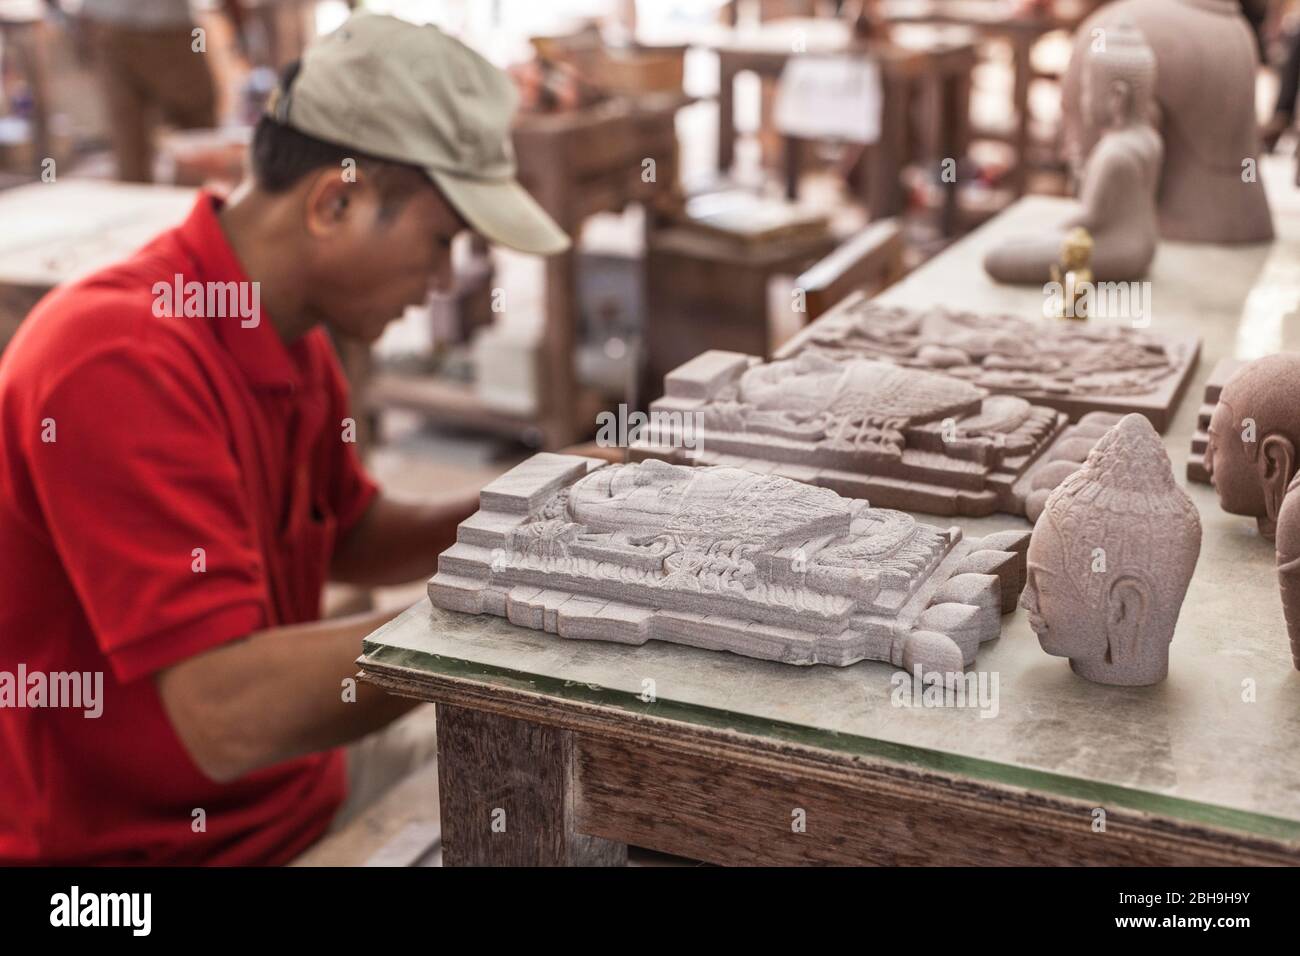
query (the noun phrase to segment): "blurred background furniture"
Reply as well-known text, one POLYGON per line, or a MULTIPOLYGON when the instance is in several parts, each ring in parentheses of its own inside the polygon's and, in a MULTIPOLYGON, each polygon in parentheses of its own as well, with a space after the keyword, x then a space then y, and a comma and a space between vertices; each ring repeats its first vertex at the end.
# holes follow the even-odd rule
POLYGON ((0 191, 0 349, 8 342, 29 310, 49 291, 102 267, 124 259, 158 233, 181 223, 194 203, 195 191, 173 187, 75 179, 50 183, 38 182, 0 191))
POLYGON ((673 123, 676 111, 688 101, 681 93, 655 93, 619 99, 568 112, 519 116, 514 135, 520 181, 576 242, 569 252, 545 259, 542 328, 536 358, 536 380, 541 390, 535 413, 514 413, 494 408, 482 400, 472 385, 391 371, 376 373, 367 392, 371 406, 415 409, 442 422, 485 429, 548 450, 570 444, 592 431, 602 398, 579 385, 574 364, 577 321, 578 243, 585 220, 598 212, 619 212, 632 202, 643 205, 648 228, 681 203, 677 181, 677 141, 673 123))
MULTIPOLYGON (((885 0, 882 8, 890 23, 948 24, 969 28, 981 38, 981 58, 987 55, 983 49, 989 39, 1006 43, 1011 48, 1013 80, 1011 98, 1013 125, 1010 130, 976 128, 972 136, 1008 143, 1012 147, 1015 159, 1007 175, 1014 196, 1018 198, 1025 193, 1029 171, 1041 164, 1032 137, 1033 118, 1030 106, 1030 89, 1034 80, 1054 78, 1035 70, 1032 53, 1036 43, 1049 33, 1073 30, 1092 5, 1076 4, 1072 10, 1058 13, 1058 4, 1030 7, 1015 0, 885 0)), ((1059 169, 1058 163, 1048 162, 1048 168, 1059 169)))
MULTIPOLYGON (((729 171, 734 160, 736 139, 734 85, 737 74, 748 71, 777 80, 794 56, 863 58, 879 65, 882 88, 879 140, 865 149, 861 199, 874 219, 898 215, 907 205, 901 178, 904 166, 914 157, 909 148, 908 116, 913 106, 923 102, 932 112, 926 128, 936 132, 923 152, 937 170, 940 158, 961 159, 964 154, 971 71, 975 51, 968 35, 959 29, 915 31, 894 41, 857 41, 850 23, 842 19, 789 19, 769 21, 756 28, 741 29, 709 46, 718 56, 719 71, 717 168, 721 174, 729 171)), ((800 169, 798 144, 791 140, 786 151, 785 187, 791 197, 797 192, 800 169)))
POLYGON ((652 234, 647 254, 649 275, 647 323, 643 337, 644 361, 641 389, 634 404, 641 408, 662 394, 664 375, 704 350, 721 349, 768 357, 786 338, 847 295, 860 289, 878 290, 894 282, 904 270, 902 233, 894 221, 879 221, 840 243, 823 220, 786 206, 787 222, 756 233, 729 232, 719 224, 703 227, 688 220, 652 234))

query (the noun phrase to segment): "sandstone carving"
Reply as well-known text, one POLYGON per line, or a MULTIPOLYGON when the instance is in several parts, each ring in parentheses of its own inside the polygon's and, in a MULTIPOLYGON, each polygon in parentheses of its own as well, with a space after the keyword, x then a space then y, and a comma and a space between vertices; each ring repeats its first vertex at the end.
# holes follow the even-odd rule
POLYGON ((1155 55, 1131 21, 1120 21, 1107 31, 1105 44, 1088 46, 1083 52, 1081 101, 1077 121, 1089 151, 1080 179, 1079 210, 1058 228, 1033 236, 1012 239, 990 251, 983 264, 990 275, 1001 282, 1041 285, 1050 278, 1061 281, 1053 272, 1068 235, 1082 228, 1092 240, 1089 278, 1101 281, 1131 281, 1144 276, 1155 254, 1159 234, 1155 199, 1163 153, 1160 137, 1152 126, 1156 71, 1155 55))
POLYGON ((1128 415, 1100 439, 1083 467, 1066 478, 1049 498, 1029 541, 1027 585, 1021 601, 1045 652, 1068 658, 1075 673, 1091 681, 1120 685, 1148 685, 1167 677, 1169 648, 1182 603, 1200 552, 1201 524, 1191 498, 1175 483, 1167 453, 1151 424, 1139 415, 1128 415))
POLYGON ((1286 353, 1261 358, 1244 365, 1225 383, 1211 418, 1204 462, 1223 509, 1229 513, 1256 518, 1260 534, 1276 541, 1278 571, 1293 660, 1300 670, 1300 451, 1300 353, 1286 353))
POLYGON ((1066 413, 1073 421, 1094 410, 1120 415, 1134 412, 1145 415, 1160 432, 1168 425, 1199 358, 1200 338, 1164 336, 1127 325, 1063 322, 935 308, 921 310, 880 304, 856 295, 822 317, 777 353, 786 358, 802 351, 815 351, 835 357, 855 356, 941 372, 999 394, 1011 394, 1066 413))
POLYGON ((1187 479, 1192 482, 1210 484, 1210 476, 1205 464, 1205 454, 1208 444, 1208 433, 1211 419, 1224 385, 1239 368, 1246 364, 1244 360, 1229 358, 1219 360, 1212 370, 1204 388, 1203 401, 1198 411, 1196 429, 1193 435, 1187 466, 1187 479))
POLYGON ((1005 532, 967 541, 956 526, 946 529, 919 523, 909 516, 780 477, 727 468, 693 468, 656 461, 610 466, 593 458, 539 453, 482 489, 480 510, 460 526, 457 542, 443 554, 427 591, 435 606, 470 613, 490 613, 567 638, 601 640, 634 645, 660 640, 791 663, 847 665, 866 658, 947 675, 973 662, 980 644, 999 635, 1001 615, 1012 611, 1023 582, 1028 532, 1005 532))
POLYGON ((1071 427, 1062 413, 1010 395, 993 395, 969 382, 935 372, 859 358, 835 359, 813 351, 770 363, 736 352, 707 351, 666 376, 664 396, 651 405, 649 432, 631 446, 631 458, 738 467, 827 487, 846 497, 865 498, 878 505, 943 515, 980 516, 1000 512, 1036 517, 1052 488, 1083 461, 1095 442, 1116 419, 1100 412, 1071 427))

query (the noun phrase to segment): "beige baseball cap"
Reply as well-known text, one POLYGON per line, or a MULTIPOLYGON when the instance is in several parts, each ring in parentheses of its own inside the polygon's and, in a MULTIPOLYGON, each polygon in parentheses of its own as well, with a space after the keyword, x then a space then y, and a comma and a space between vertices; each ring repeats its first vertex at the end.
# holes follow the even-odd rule
POLYGON ((359 13, 306 49, 299 70, 287 90, 278 90, 267 105, 267 113, 279 122, 324 141, 423 169, 470 226, 489 240, 523 252, 549 256, 567 250, 570 239, 517 181, 510 127, 518 97, 509 78, 473 50, 431 25, 420 26, 385 15, 359 13))

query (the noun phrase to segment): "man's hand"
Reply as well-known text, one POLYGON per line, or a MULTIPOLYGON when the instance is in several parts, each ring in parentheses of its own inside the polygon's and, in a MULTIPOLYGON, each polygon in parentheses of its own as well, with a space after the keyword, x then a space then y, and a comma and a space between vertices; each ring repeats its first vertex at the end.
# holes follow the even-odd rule
MULTIPOLYGON (((436 569, 438 556, 455 542, 458 525, 479 509, 479 490, 473 489, 451 494, 436 502, 421 504, 399 502, 379 494, 361 519, 337 545, 331 566, 331 580, 366 587, 398 585, 429 577, 436 569)), ((558 453, 601 458, 612 463, 620 463, 626 459, 625 449, 601 447, 591 443, 566 448, 558 453)))
POLYGON ((364 587, 372 587, 402 584, 431 576, 436 569, 437 557, 455 541, 457 525, 478 510, 478 490, 462 492, 432 504, 413 504, 394 501, 381 494, 374 500, 364 516, 337 545, 331 567, 331 579, 364 587))
POLYGON ((356 687, 355 701, 345 701, 343 679, 354 677, 361 639, 395 615, 389 612, 373 612, 340 619, 264 630, 187 659, 157 674, 158 692, 172 726, 198 768, 212 780, 225 784, 255 770, 307 754, 326 750, 363 737, 411 709, 417 702, 393 696, 363 683, 356 687))

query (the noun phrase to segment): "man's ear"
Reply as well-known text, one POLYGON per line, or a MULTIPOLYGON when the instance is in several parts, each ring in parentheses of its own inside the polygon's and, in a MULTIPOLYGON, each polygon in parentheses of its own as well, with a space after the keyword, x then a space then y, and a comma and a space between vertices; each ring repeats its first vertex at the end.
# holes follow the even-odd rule
POLYGON ((1264 498, 1267 520, 1270 526, 1275 526, 1289 485, 1296 474, 1296 450, 1292 441, 1281 433, 1273 432, 1266 436, 1260 444, 1260 452, 1257 462, 1264 498))
POLYGON ((305 222, 308 233, 315 238, 327 239, 349 225, 354 217, 363 213, 362 208, 370 191, 363 171, 358 168, 347 178, 338 170, 325 167, 308 175, 304 186, 305 222))
POLYGON ((1139 574, 1127 573, 1117 577, 1109 586, 1106 612, 1108 659, 1111 663, 1122 666, 1136 660, 1139 642, 1152 608, 1153 592, 1149 582, 1139 574))

